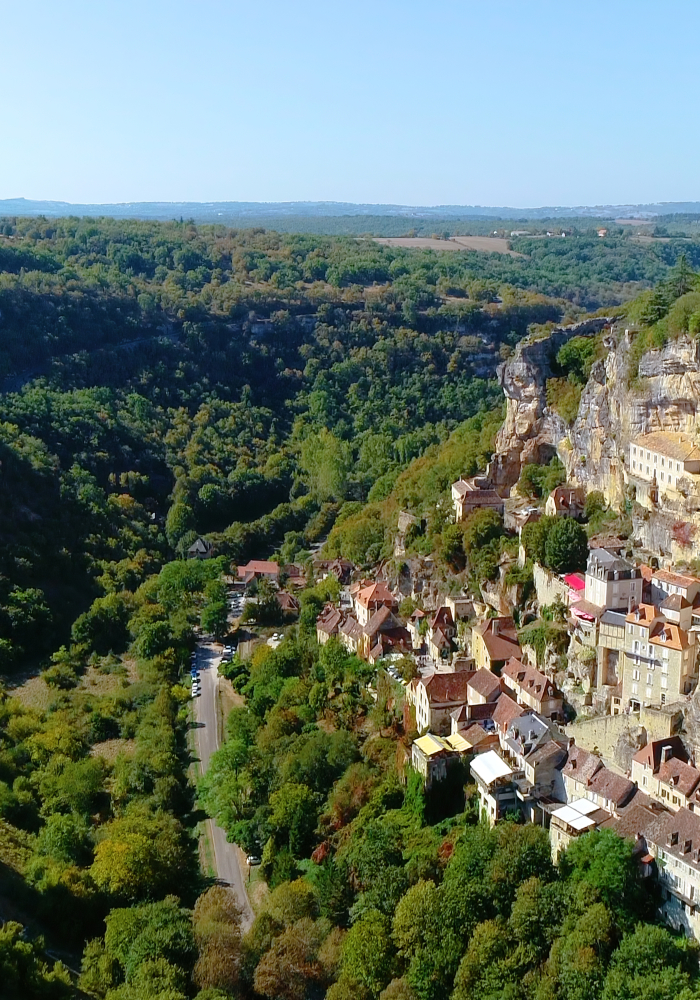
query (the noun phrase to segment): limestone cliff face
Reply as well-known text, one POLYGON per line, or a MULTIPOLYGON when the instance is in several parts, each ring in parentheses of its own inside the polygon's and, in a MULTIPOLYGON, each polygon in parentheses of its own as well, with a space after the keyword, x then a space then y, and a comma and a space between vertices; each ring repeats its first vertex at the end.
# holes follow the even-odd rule
POLYGON ((574 336, 596 333, 610 323, 609 319, 600 318, 554 330, 548 338, 534 341, 522 341, 517 347, 513 358, 498 367, 497 374, 507 400, 505 421, 497 437, 494 457, 489 468, 489 474, 500 491, 507 494, 519 477, 522 464, 548 462, 558 451, 561 444, 567 437, 568 429, 563 420, 546 406, 546 381, 554 375, 553 364, 557 353, 561 346, 574 336))
MULTIPOLYGON (((578 415, 570 428, 546 406, 545 381, 553 375, 552 362, 560 346, 571 337, 599 331, 611 323, 602 319, 554 331, 551 339, 519 345, 512 359, 499 367, 499 378, 507 400, 506 418, 496 440, 496 452, 489 471, 500 491, 506 495, 518 479, 523 463, 547 461, 556 453, 565 465, 568 480, 589 490, 601 490, 611 504, 618 506, 629 496, 626 462, 630 440, 637 436, 654 430, 697 432, 700 409, 700 342, 682 338, 644 355, 639 366, 639 378, 631 387, 628 383, 629 334, 623 329, 612 327, 605 341, 609 354, 594 366, 582 394, 578 415)), ((633 508, 634 537, 647 549, 669 559, 690 559, 700 554, 700 498, 691 497, 673 502, 666 500, 653 512, 633 508)))

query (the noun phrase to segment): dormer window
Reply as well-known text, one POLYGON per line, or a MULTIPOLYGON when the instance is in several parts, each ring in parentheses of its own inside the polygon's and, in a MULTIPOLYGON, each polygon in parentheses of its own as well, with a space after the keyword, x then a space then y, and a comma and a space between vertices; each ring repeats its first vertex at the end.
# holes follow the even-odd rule
POLYGON ((674 831, 669 836, 669 846, 677 846, 679 841, 679 831, 674 831))
POLYGON ((689 854, 692 849, 692 840, 685 840, 683 846, 683 854, 689 854))

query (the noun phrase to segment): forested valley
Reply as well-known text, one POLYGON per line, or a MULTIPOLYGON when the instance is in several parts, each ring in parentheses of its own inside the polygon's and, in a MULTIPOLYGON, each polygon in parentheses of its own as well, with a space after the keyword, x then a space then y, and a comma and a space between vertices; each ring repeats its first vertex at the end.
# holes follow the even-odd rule
MULTIPOLYGON (((276 650, 265 645, 227 670, 244 703, 228 715, 226 742, 198 787, 191 767, 189 661, 199 627, 226 617, 225 575, 249 558, 304 559, 314 542, 368 570, 391 554, 390 531, 401 508, 425 504, 433 509, 421 544, 448 563, 456 557, 444 500, 451 480, 485 468, 503 412, 495 368, 524 336, 595 313, 617 315, 634 295, 668 276, 681 254, 697 269, 700 244, 680 240, 640 245, 623 234, 512 241, 518 255, 397 250, 363 240, 212 227, 83 219, 0 219, 0 905, 0 996, 31 998, 87 995, 108 1000, 223 1000, 227 998, 405 1000, 492 998, 643 1000, 700 997, 697 947, 653 923, 654 901, 640 883, 629 843, 604 832, 582 839, 555 868, 545 831, 512 823, 485 829, 461 789, 436 802, 417 782, 400 783, 396 763, 402 713, 390 677, 376 677, 377 701, 366 692, 375 670, 334 644, 318 647, 314 623, 333 585, 319 582, 302 592, 300 618, 276 650), (264 847, 261 874, 268 887, 246 934, 229 895, 200 864, 197 833, 208 813, 247 851, 264 847), (200 535, 214 546, 216 559, 188 560, 187 550, 200 535)), ((471 542, 473 571, 486 577, 503 541, 488 523, 471 542)))

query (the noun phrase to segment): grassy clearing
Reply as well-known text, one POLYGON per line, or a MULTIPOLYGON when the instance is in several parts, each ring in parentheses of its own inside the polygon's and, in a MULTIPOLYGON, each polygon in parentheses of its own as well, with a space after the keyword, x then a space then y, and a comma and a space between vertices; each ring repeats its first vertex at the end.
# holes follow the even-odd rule
POLYGON ((8 692, 12 697, 17 699, 23 707, 40 713, 47 711, 55 695, 52 689, 48 687, 41 676, 37 675, 26 678, 23 682, 16 684, 8 684, 8 692))
POLYGON ((111 764, 120 754, 127 756, 131 756, 135 752, 136 742, 134 739, 128 739, 116 738, 94 744, 90 750, 91 756, 97 757, 101 757, 111 764))

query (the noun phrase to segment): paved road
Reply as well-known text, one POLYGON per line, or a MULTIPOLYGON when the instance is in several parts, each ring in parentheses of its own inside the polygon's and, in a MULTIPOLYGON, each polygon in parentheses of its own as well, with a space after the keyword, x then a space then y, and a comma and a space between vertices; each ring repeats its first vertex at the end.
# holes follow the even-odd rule
MULTIPOLYGON (((218 691, 219 681, 218 668, 221 656, 213 644, 202 642, 197 646, 197 664, 200 670, 201 694, 195 701, 195 716, 198 726, 195 731, 202 771, 206 771, 212 754, 219 746, 218 717, 218 691)), ((245 932, 252 923, 254 916, 245 887, 246 872, 242 871, 236 846, 228 842, 225 833, 213 820, 209 820, 210 840, 213 847, 215 868, 217 877, 231 886, 242 913, 242 927, 245 932)))

